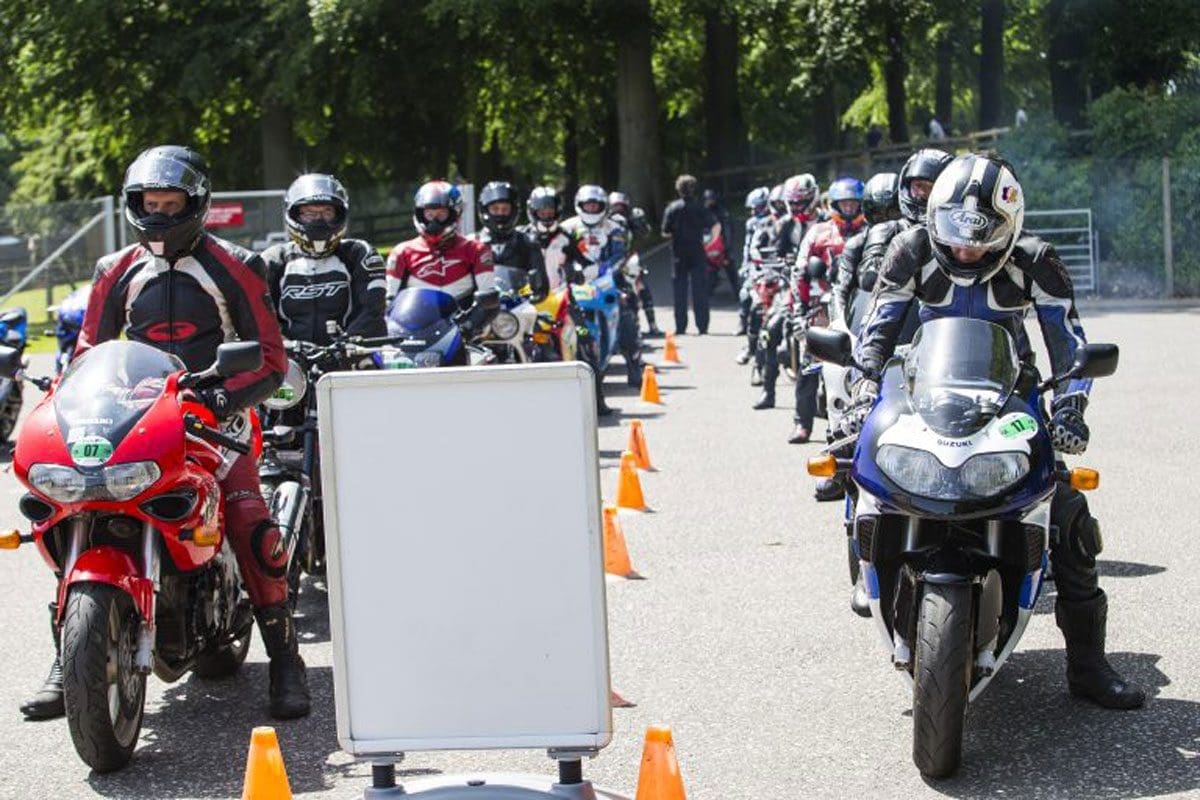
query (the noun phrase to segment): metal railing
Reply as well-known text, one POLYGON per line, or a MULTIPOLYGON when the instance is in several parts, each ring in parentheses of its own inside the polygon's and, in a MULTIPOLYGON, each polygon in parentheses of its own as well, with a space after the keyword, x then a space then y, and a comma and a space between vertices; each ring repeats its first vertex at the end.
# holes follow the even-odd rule
POLYGON ((1077 294, 1095 294, 1098 290, 1097 263, 1092 210, 1088 208, 1074 209, 1026 210, 1026 232, 1036 235, 1053 245, 1068 271, 1077 294), (1033 220, 1045 221, 1040 226, 1034 227, 1033 220))

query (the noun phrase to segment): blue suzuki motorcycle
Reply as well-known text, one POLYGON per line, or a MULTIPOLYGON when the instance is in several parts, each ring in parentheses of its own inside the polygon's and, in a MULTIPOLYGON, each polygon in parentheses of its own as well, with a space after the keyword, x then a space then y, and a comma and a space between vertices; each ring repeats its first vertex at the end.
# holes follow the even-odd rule
MULTIPOLYGON (((1071 370, 1042 382, 1034 366, 1021 362, 1012 336, 1001 326, 978 319, 942 318, 921 325, 908 352, 889 361, 881 377, 881 395, 865 419, 850 460, 829 454, 809 460, 809 473, 826 478, 847 470, 852 481, 845 520, 870 599, 871 611, 894 667, 910 681, 913 691, 913 760, 924 776, 945 778, 960 765, 965 712, 1014 650, 1024 631, 1042 588, 1048 557, 1051 502, 1060 480, 1080 489, 1095 488, 1099 476, 1091 470, 1068 470, 1056 458, 1043 414, 1044 392, 1064 379, 1102 377, 1115 371, 1119 354, 1115 344, 1088 344, 1079 348, 1071 370)), ((849 335, 841 331, 810 329, 806 338, 813 354, 844 366, 854 366, 849 335)), ((833 445, 844 453, 849 441, 833 445)))
POLYGON ((473 310, 461 310, 454 296, 439 290, 425 287, 404 289, 397 293, 388 310, 386 320, 388 335, 396 344, 373 357, 377 367, 393 369, 491 364, 496 361, 496 355, 489 349, 471 344, 468 340, 470 334, 494 317, 499 305, 499 295, 496 291, 479 292, 476 296, 476 308, 480 313, 473 318, 473 310))
POLYGON ((616 285, 611 268, 607 268, 601 274, 583 284, 572 286, 572 298, 576 306, 586 313, 586 324, 593 341, 597 342, 598 358, 597 371, 602 374, 619 346, 619 333, 621 310, 620 291, 616 285))

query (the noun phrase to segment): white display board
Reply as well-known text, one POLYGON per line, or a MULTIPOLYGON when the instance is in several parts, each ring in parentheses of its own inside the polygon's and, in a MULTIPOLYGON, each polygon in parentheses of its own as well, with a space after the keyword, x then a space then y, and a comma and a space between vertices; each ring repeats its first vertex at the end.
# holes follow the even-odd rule
POLYGON ((337 727, 342 749, 359 756, 446 749, 543 748, 590 749, 606 746, 612 731, 593 376, 581 363, 330 373, 317 386, 337 727))

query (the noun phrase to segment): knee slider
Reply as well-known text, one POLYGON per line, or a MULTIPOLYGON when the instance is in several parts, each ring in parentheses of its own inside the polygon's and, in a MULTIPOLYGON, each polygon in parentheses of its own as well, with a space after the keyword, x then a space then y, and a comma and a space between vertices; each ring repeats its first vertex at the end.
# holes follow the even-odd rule
POLYGON ((250 544, 254 560, 265 575, 271 578, 281 578, 286 575, 288 554, 283 537, 273 520, 267 519, 259 523, 255 528, 251 536, 250 544))

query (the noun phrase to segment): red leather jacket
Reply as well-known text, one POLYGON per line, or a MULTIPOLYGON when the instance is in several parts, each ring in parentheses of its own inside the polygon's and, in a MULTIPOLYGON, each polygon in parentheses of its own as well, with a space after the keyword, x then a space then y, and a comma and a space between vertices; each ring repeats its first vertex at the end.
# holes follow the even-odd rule
POLYGON ((387 261, 387 292, 389 300, 403 288, 434 288, 451 294, 462 304, 468 303, 477 291, 494 288, 493 256, 489 245, 457 235, 441 244, 432 246, 421 235, 396 245, 389 254, 387 261))

